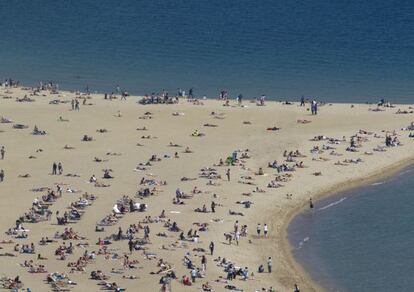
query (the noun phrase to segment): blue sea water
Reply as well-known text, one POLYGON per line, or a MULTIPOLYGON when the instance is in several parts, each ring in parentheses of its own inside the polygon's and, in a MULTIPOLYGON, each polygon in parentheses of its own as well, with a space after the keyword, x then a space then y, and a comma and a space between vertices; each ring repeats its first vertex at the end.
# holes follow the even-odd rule
POLYGON ((57 82, 65 89, 83 89, 88 85, 93 90, 112 92, 117 84, 132 93, 139 94, 166 89, 174 94, 179 86, 186 89, 193 87, 196 95, 217 96, 220 89, 227 89, 233 97, 242 92, 246 98, 264 94, 273 99, 297 98, 302 95, 319 97, 328 101, 352 102, 377 101, 381 96, 396 102, 412 103, 414 94, 414 0, 374 0, 366 1, 346 0, 262 0, 258 1, 200 0, 104 0, 62 1, 40 0, 2 1, 0 8, 0 78, 10 77, 32 85, 40 80, 57 82))
POLYGON ((288 227, 288 235, 295 257, 318 283, 329 291, 374 291, 378 292, 403 291, 414 291, 414 278, 412 274, 414 270, 414 230, 413 226, 414 218, 413 208, 414 204, 414 165, 390 178, 364 187, 344 192, 316 203, 313 211, 306 210, 295 218, 288 227))

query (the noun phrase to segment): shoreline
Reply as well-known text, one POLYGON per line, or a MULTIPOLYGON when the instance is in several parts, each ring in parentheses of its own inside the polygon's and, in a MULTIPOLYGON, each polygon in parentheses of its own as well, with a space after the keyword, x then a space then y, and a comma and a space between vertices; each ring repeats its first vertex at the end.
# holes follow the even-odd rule
MULTIPOLYGON (((325 100, 317 100, 324 105, 368 105, 377 105, 381 101, 379 96, 377 101, 356 101, 358 102, 341 101, 344 99, 336 100, 331 100, 328 98, 325 100)), ((274 97, 266 97, 266 103, 271 102, 282 103, 286 101, 294 103, 300 103, 301 96, 274 97)), ((217 96, 211 96, 204 95, 202 96, 194 96, 194 99, 201 101, 221 101, 225 100, 217 96), (202 99, 206 96, 206 99, 202 99)), ((59 86, 59 93, 66 93, 75 94, 79 93, 82 95, 87 93, 83 91, 78 89, 77 90, 64 87, 60 88, 59 86)), ((144 98, 146 94, 150 95, 149 92, 153 92, 157 95, 161 95, 161 92, 153 91, 149 90, 148 92, 143 94, 139 94, 134 92, 125 91, 129 93, 128 97, 137 98, 144 98)), ((97 89, 89 92, 89 96, 98 95, 110 94, 110 90, 101 90, 97 89)), ((39 84, 28 85, 25 83, 20 85, 17 87, 13 87, 9 89, 17 88, 21 89, 25 88, 28 89, 32 89, 37 88, 39 84)), ((256 96, 243 97, 243 100, 248 103, 253 102, 261 96, 256 96)), ((390 103, 395 106, 405 106, 410 105, 413 103, 405 102, 407 103, 395 102, 397 103, 390 103)), ((237 99, 237 95, 229 96, 228 99, 232 101, 237 99)), ((306 97, 305 101, 310 102, 312 97, 306 97)), ((171 97, 176 96, 176 93, 170 95, 171 97)), ((185 96, 181 96, 180 99, 185 99, 185 96)), ((377 97, 373 96, 368 98, 373 99, 377 97)), ((46 80, 44 83, 47 84, 46 80)), ((0 88, 5 89, 1 87, 0 88)))
MULTIPOLYGON (((314 202, 334 196, 342 192, 359 188, 378 181, 382 179, 392 177, 402 170, 414 164, 414 155, 408 160, 403 160, 377 170, 375 172, 359 178, 333 185, 332 186, 316 195, 312 195, 314 202)), ((295 258, 292 252, 292 246, 289 241, 288 236, 288 227, 294 218, 305 210, 308 204, 304 204, 297 207, 288 212, 283 224, 283 232, 280 236, 280 240, 282 241, 282 251, 289 263, 293 274, 296 273, 304 280, 308 289, 312 289, 315 291, 326 291, 326 289, 321 286, 314 280, 306 269, 295 258)))

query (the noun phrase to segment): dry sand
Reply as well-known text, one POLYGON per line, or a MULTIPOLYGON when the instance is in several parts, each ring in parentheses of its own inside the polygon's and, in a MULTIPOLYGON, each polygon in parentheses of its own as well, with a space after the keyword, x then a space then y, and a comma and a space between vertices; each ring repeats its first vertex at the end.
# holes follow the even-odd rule
MULTIPOLYGON (((368 111, 376 106, 358 104, 352 107, 348 104, 322 105, 318 116, 311 116, 307 107, 270 102, 263 107, 245 102, 246 107, 239 107, 232 101, 230 107, 223 107, 223 101, 209 100, 198 106, 184 100, 175 105, 137 105, 138 97, 128 97, 127 101, 115 100, 104 100, 102 95, 91 95, 87 102, 94 105, 80 105, 80 111, 72 111, 70 103, 48 104, 53 99, 70 101, 76 94, 67 92, 52 95, 45 91, 32 102, 16 102, 15 97, 22 97, 31 92, 18 88, 0 91, 0 115, 30 127, 26 129, 13 129, 11 124, 0 124, 0 145, 5 145, 6 155, 0 166, 5 172, 5 181, 0 184, 1 240, 11 240, 20 244, 36 243, 36 254, 19 254, 15 257, 1 257, 0 274, 11 278, 19 275, 25 287, 30 287, 34 291, 44 291, 51 288, 44 282, 47 274, 32 274, 19 264, 31 259, 37 264, 44 264, 48 272, 65 272, 78 285, 71 287, 72 291, 99 291, 98 281, 89 279, 89 272, 100 269, 121 287, 131 291, 160 291, 159 275, 149 274, 159 270, 157 263, 160 257, 173 266, 178 279, 191 273, 183 264, 183 256, 189 251, 194 262, 199 268, 202 253, 208 257, 206 279, 197 279, 195 285, 187 288, 176 280, 171 283, 172 291, 196 291, 208 280, 215 291, 224 291, 225 284, 213 282, 227 273, 212 260, 220 255, 255 274, 246 282, 237 277, 231 284, 246 291, 253 291, 272 286, 276 291, 293 291, 293 283, 298 283, 302 291, 321 291, 293 260, 286 239, 286 226, 294 214, 307 205, 310 197, 314 199, 344 187, 349 187, 365 178, 391 173, 391 168, 412 161, 414 142, 408 138, 409 131, 400 131, 414 120, 412 114, 395 114, 398 108, 409 110, 407 105, 387 108, 380 112, 368 111), (115 241, 108 247, 117 250, 121 260, 105 260, 103 256, 88 264, 85 272, 69 273, 68 261, 74 262, 86 251, 98 251, 98 236, 102 238, 143 220, 145 216, 157 217, 163 210, 170 221, 176 221, 185 234, 190 229, 196 229, 195 222, 208 222, 208 232, 201 232, 198 243, 187 242, 187 248, 161 249, 177 241, 180 233, 167 231, 163 223, 150 223, 151 233, 147 252, 156 253, 156 259, 147 260, 141 251, 135 251, 129 258, 138 260, 137 269, 125 270, 123 275, 134 275, 140 278, 132 280, 122 279, 122 274, 110 274, 111 268, 123 268, 122 255, 128 252, 128 240, 115 241), (44 194, 30 191, 38 187, 54 187, 58 182, 65 190, 70 187, 83 191, 77 195, 65 192, 50 208, 53 212, 51 220, 35 224, 23 223, 30 230, 28 239, 15 239, 3 232, 15 226, 15 220, 30 209, 33 199, 44 194), (114 226, 105 227, 105 232, 95 233, 95 224, 110 212, 116 201, 124 195, 134 197, 142 177, 168 181, 167 185, 158 187, 162 192, 139 201, 148 204, 147 212, 126 213, 114 226), (62 231, 68 226, 88 239, 89 247, 77 247, 65 262, 57 259, 53 252, 63 241, 40 247, 39 240, 45 236, 52 238, 56 231, 62 231), (266 164, 275 160, 285 164, 284 150, 292 151, 297 149, 307 157, 295 159, 308 166, 289 173, 294 176, 280 188, 266 188, 269 182, 278 172, 266 164), (98 196, 97 200, 88 208, 80 221, 66 226, 57 225, 55 211, 63 211, 84 192, 98 196), (215 167, 223 179, 215 180, 220 186, 207 186, 208 180, 198 176, 202 167, 210 167, 229 156, 233 151, 249 149, 250 159, 243 159, 243 165, 215 167), (344 135, 348 141, 334 146, 342 156, 329 155, 330 149, 316 156, 310 152, 314 145, 328 145, 326 141, 309 141, 318 134, 341 139, 344 135), (350 137, 361 129, 373 132, 383 137, 375 139, 373 135, 359 135, 368 139, 356 153, 346 151, 350 137), (227 244, 223 234, 232 231, 236 219, 241 225, 248 224, 248 237, 242 237, 239 244, 227 244), (386 152, 374 152, 372 156, 363 153, 384 144, 385 131, 394 131, 404 146, 388 147, 386 152), (183 205, 172 205, 177 187, 188 194, 196 186, 204 193, 195 195, 183 205), (153 153, 162 159, 145 171, 137 172, 133 169, 140 163, 146 163, 153 153), (216 213, 195 213, 194 209, 205 204, 209 210, 212 199, 223 206, 216 206, 216 213), (268 223, 270 235, 266 238, 256 236, 256 223, 268 223), (257 267, 262 263, 265 267, 268 256, 273 258, 273 273, 257 273, 257 267), (256 186, 238 183, 241 176, 252 176, 254 183, 266 193, 252 193, 256 186), (336 161, 361 157, 365 162, 346 166, 334 165, 336 161), (207 249, 211 240, 215 243, 214 257, 202 252, 194 252, 193 247, 207 249), (63 163, 63 176, 50 175, 54 161, 63 163), (97 187, 87 182, 93 174, 102 182, 111 184, 106 188, 97 187), (115 179, 102 180, 102 169, 112 169, 115 179), (31 135, 34 125, 48 133, 43 136, 31 135), (254 203, 246 209, 235 201, 249 200, 254 203), (92 142, 82 142, 81 137, 86 134, 94 137, 92 142), (206 135, 202 137, 190 136, 197 129, 206 135), (231 182, 226 181, 225 171, 231 168, 231 182), (140 119, 146 112, 152 112, 152 119, 140 119), (243 216, 229 215, 229 209, 245 214, 243 216), (212 111, 223 114, 221 120, 212 116, 212 111), (181 177, 192 177, 198 180, 182 182, 181 177), (168 147, 169 142, 180 144, 182 148, 168 147), (269 131, 265 129, 274 126, 281 127, 279 131, 269 131), (107 160, 100 163, 92 161, 95 156, 107 160), (298 118, 312 121, 306 124, 297 123, 298 118), (260 166, 266 175, 255 176, 260 166), (182 153, 187 145, 194 153, 182 153), (67 173, 76 173, 81 177, 66 177, 67 173), (37 260, 38 252, 49 260, 37 260), (118 156, 105 155, 109 152, 122 153, 118 156), (153 139, 140 139, 144 135, 152 135, 153 139), (214 124, 218 127, 203 127, 205 123, 214 124), (311 160, 320 157, 330 159, 326 161, 311 160), (160 232, 165 232, 167 237, 155 236, 160 232), (58 122, 59 115, 69 122, 58 122), (103 128, 108 129, 107 133, 95 132, 103 128), (73 146, 73 150, 62 149, 66 145, 73 146), (147 131, 135 130, 145 125, 147 131), (291 199, 286 199, 286 194, 293 194, 291 199), (30 178, 18 177, 28 173, 30 178), (173 112, 184 113, 174 117, 173 112), (179 158, 172 157, 177 150, 179 158), (215 218, 223 220, 214 223, 215 218), (252 196, 244 196, 248 191, 252 196)), ((1 244, 1 253, 13 252, 14 244, 1 244)), ((141 229, 136 237, 144 237, 141 229)))

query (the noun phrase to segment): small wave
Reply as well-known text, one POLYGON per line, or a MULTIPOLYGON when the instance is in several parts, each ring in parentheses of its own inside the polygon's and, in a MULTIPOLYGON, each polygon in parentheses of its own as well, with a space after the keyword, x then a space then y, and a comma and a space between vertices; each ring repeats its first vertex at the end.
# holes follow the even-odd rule
POLYGON ((325 206, 318 209, 318 211, 324 210, 328 208, 332 207, 339 204, 344 201, 347 197, 344 197, 339 200, 335 202, 329 204, 325 206))
POLYGON ((372 183, 371 186, 381 185, 385 183, 386 182, 375 182, 377 183, 372 183))
POLYGON ((399 175, 402 175, 413 171, 413 169, 408 169, 406 170, 401 172, 399 175))
POLYGON ((310 237, 306 237, 301 241, 299 242, 298 249, 301 249, 306 242, 310 240, 310 237))

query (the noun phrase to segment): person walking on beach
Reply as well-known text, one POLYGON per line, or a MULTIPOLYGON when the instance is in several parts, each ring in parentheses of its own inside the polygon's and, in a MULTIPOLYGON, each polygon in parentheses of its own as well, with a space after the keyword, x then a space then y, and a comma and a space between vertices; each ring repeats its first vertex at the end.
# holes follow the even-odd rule
POLYGON ((310 198, 309 203, 310 210, 311 208, 312 210, 314 206, 313 203, 312 198, 310 198))
POLYGON ((242 105, 242 98, 243 98, 242 94, 239 94, 237 98, 238 104, 241 105, 242 105))
POLYGON ((57 165, 55 161, 52 166, 52 175, 56 175, 57 173, 57 165))
POLYGON ((263 228, 264 232, 264 236, 267 237, 268 232, 268 228, 267 224, 264 224, 263 228))
POLYGON ((191 270, 191 278, 193 283, 195 283, 195 280, 197 276, 197 271, 195 267, 191 270))
POLYGON ((214 249, 215 247, 214 242, 211 241, 209 247, 211 256, 212 255, 214 254, 214 249))
POLYGON ((215 213, 215 208, 216 204, 213 200, 211 203, 211 212, 214 213, 215 213))
POLYGON ((2 170, 4 169, 0 170, 0 182, 3 182, 4 180, 4 175, 5 177, 4 172, 4 170, 2 170))
POLYGON ((297 284, 294 284, 294 291, 292 292, 300 292, 300 290, 297 284))
POLYGON ((238 231, 236 231, 235 234, 234 238, 235 237, 236 244, 239 245, 240 236, 240 232, 238 231))
POLYGON ((55 187, 57 188, 57 192, 61 197, 62 195, 62 188, 59 184, 55 187))
POLYGON ((205 255, 202 255, 201 262, 202 267, 202 271, 205 272, 206 270, 207 259, 205 255))
POLYGON ((239 229, 239 222, 237 219, 234 224, 234 233, 236 233, 239 229))
POLYGON ((58 171, 59 175, 61 175, 63 171, 63 167, 60 161, 58 164, 58 171))
POLYGON ((257 225, 257 233, 258 237, 260 237, 261 229, 261 225, 259 222, 257 225))
POLYGON ((2 146, 0 152, 2 161, 3 159, 4 161, 5 152, 5 148, 6 147, 2 146))
POLYGON ((79 104, 79 102, 76 98, 75 103, 75 110, 79 110, 80 109, 79 104))
POLYGON ((268 272, 271 273, 272 271, 272 259, 270 256, 267 261, 268 272))
POLYGON ((305 106, 305 99, 303 95, 302 94, 300 106, 303 107, 301 106, 305 106))
POLYGON ((230 169, 227 169, 226 174, 228 181, 230 181, 230 169))
POLYGON ((75 101, 76 100, 72 99, 71 104, 72 110, 75 110, 75 101))
POLYGON ((134 246, 134 241, 133 243, 132 239, 129 239, 128 245, 130 253, 131 254, 132 254, 134 246))
POLYGON ((316 100, 313 100, 311 104, 311 111, 312 115, 317 115, 317 106, 318 108, 316 100))
POLYGON ((150 229, 148 225, 147 224, 144 228, 144 237, 145 239, 149 239, 150 229))

